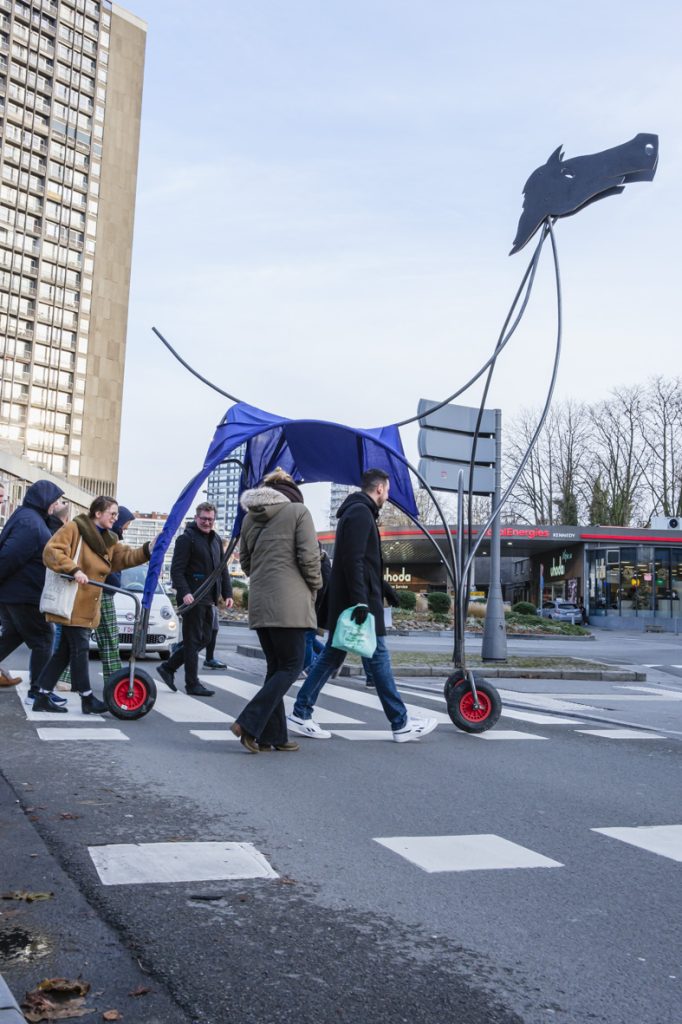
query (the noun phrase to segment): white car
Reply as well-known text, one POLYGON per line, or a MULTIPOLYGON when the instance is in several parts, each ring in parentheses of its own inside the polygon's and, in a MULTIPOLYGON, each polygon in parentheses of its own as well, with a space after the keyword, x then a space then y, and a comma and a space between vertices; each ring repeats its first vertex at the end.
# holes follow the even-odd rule
MULTIPOLYGON (((157 652, 163 661, 169 657, 172 646, 178 643, 180 631, 178 618, 163 585, 159 582, 153 595, 147 630, 146 649, 149 653, 157 652)), ((135 602, 123 594, 115 593, 114 598, 119 634, 119 644, 122 651, 130 650, 133 632, 135 615, 135 602)), ((147 573, 147 565, 142 565, 123 570, 121 576, 121 588, 134 593, 141 600, 147 573)), ((94 630, 90 638, 90 651, 98 650, 94 630)))
POLYGON ((582 613, 579 607, 573 603, 558 599, 543 602, 542 608, 537 608, 537 614, 542 617, 557 621, 569 622, 575 625, 582 623, 582 613))

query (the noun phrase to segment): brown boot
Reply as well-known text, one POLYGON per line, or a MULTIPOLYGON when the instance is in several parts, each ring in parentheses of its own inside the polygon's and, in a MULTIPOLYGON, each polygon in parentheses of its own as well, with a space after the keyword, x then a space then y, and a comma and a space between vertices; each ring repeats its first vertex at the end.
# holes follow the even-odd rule
POLYGON ((7 673, 4 670, 0 669, 0 687, 10 687, 18 685, 22 681, 20 677, 15 677, 11 676, 7 673))

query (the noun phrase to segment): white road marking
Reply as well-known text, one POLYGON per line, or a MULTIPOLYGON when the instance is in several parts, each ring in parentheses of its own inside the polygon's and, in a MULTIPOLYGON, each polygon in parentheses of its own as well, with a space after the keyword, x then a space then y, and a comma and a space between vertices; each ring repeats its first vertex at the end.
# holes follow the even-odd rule
MULTIPOLYGON (((371 694, 346 688, 333 683, 326 683, 321 693, 326 697, 331 697, 384 712, 381 703, 378 697, 371 694)), ((417 705, 406 704, 407 712, 418 717, 436 717, 439 722, 449 723, 450 719, 447 714, 417 705)), ((316 720, 323 721, 319 714, 316 708, 315 716, 316 720)))
MULTIPOLYGON (((503 705, 501 716, 533 724, 552 725, 575 725, 581 719, 575 718, 563 718, 556 716, 539 713, 513 710, 507 708, 503 705)), ((422 697, 431 700, 435 700, 442 704, 446 704, 444 696, 434 693, 423 693, 410 690, 404 690, 400 688, 401 695, 408 694, 412 696, 422 697)), ((429 709, 428 714, 433 714, 429 709)))
POLYGON ((575 732, 587 735, 592 735, 610 739, 630 739, 659 740, 664 739, 663 735, 641 731, 636 729, 622 728, 614 728, 612 729, 576 729, 575 732))
POLYGON ((510 730, 503 730, 494 728, 485 732, 468 734, 474 738, 488 740, 546 740, 547 737, 520 731, 510 730))
POLYGON ((91 726, 106 720, 102 715, 83 715, 79 694, 71 691, 57 694, 66 698, 68 714, 61 718, 50 712, 34 712, 31 705, 25 703, 28 693, 29 685, 28 680, 29 672, 16 672, 23 677, 23 681, 15 687, 14 691, 19 698, 27 719, 32 722, 48 722, 53 723, 57 720, 70 725, 79 725, 86 723, 91 726))
MULTIPOLYGON (((251 683, 231 677, 211 678, 212 685, 225 691, 247 699, 251 700, 260 689, 260 685, 251 683)), ((348 724, 364 724, 363 722, 316 706, 315 719, 319 724, 337 724, 341 725, 348 724)), ((285 706, 287 714, 291 713, 294 703, 294 699, 290 697, 285 697, 285 706)), ((327 695, 328 685, 323 690, 323 694, 327 695)), ((381 707, 376 697, 377 705, 381 707)))
POLYGON ((563 867, 561 863, 493 834, 480 835, 430 836, 375 838, 376 842, 388 848, 428 873, 480 870, 493 870, 538 867, 563 867))
POLYGON ((392 740, 392 734, 391 730, 378 731, 368 730, 332 730, 332 735, 348 740, 370 740, 377 741, 392 740))
POLYGON ((46 741, 128 741, 129 737, 120 730, 113 728, 92 728, 80 727, 76 729, 70 727, 66 728, 53 727, 49 729, 38 727, 37 732, 40 739, 46 741))
POLYGON ((190 730, 191 735, 193 735, 204 741, 239 741, 239 738, 229 730, 190 730))
POLYGON ((155 705, 153 710, 174 722, 181 723, 230 723, 234 722, 234 717, 221 711, 214 707, 186 694, 158 691, 155 705))
POLYGON ((682 825, 672 825, 647 826, 629 827, 594 828, 593 831, 607 836, 678 862, 682 862, 682 825))
MULTIPOLYGON (((549 710, 561 712, 576 712, 575 704, 569 703, 568 696, 579 698, 582 701, 588 698, 587 694, 573 695, 561 694, 561 699, 557 699, 553 694, 543 693, 528 693, 505 689, 498 689, 503 701, 508 700, 542 710, 549 710)), ((581 704, 581 710, 598 710, 585 703, 581 704)), ((591 693, 589 699, 596 699, 591 693)))
POLYGON ((110 845, 87 848, 103 885, 166 883, 257 878, 273 879, 279 877, 265 858, 251 843, 233 842, 178 842, 110 845))

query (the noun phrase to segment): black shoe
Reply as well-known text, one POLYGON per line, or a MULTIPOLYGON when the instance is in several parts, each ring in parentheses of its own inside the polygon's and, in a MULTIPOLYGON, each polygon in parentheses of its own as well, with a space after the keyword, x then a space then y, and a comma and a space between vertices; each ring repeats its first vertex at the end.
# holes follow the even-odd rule
POLYGON ((227 669, 227 664, 217 659, 213 658, 211 659, 206 659, 203 663, 203 667, 213 669, 227 669))
POLYGON ((49 693, 41 693, 39 692, 36 697, 33 704, 33 710, 39 712, 60 713, 67 713, 68 709, 64 706, 56 705, 51 702, 49 693))
POLYGON ((109 709, 107 705, 94 696, 94 693, 86 696, 81 696, 81 708, 83 714, 100 714, 108 712, 109 709))
POLYGON ((165 665, 157 666, 157 673, 172 692, 177 692, 177 687, 174 681, 174 672, 165 665))
POLYGON ((366 679, 365 682, 365 686, 371 688, 375 688, 375 683, 370 680, 366 679))
POLYGON ((215 691, 208 688, 200 683, 192 687, 185 687, 187 695, 209 697, 214 696, 215 691))

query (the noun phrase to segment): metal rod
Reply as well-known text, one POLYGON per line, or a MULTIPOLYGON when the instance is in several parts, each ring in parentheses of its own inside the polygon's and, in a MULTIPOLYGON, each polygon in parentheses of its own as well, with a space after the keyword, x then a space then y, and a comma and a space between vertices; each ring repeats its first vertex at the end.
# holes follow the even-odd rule
MULTIPOLYGON (((546 223, 551 242, 554 261, 557 304, 557 336, 552 374, 546 401, 540 419, 532 437, 525 455, 500 500, 500 508, 505 504, 522 473, 530 456, 548 414, 556 382, 561 352, 562 329, 563 325, 561 283, 556 242, 551 219, 547 218, 546 223)), ((463 571, 468 571, 468 564, 475 557, 476 553, 496 514, 494 509, 491 515, 483 527, 469 555, 463 571)))
POLYGON ((192 374, 203 383, 225 397, 234 402, 239 403, 241 400, 222 389, 204 377, 182 358, 155 326, 152 330, 176 359, 192 374))

